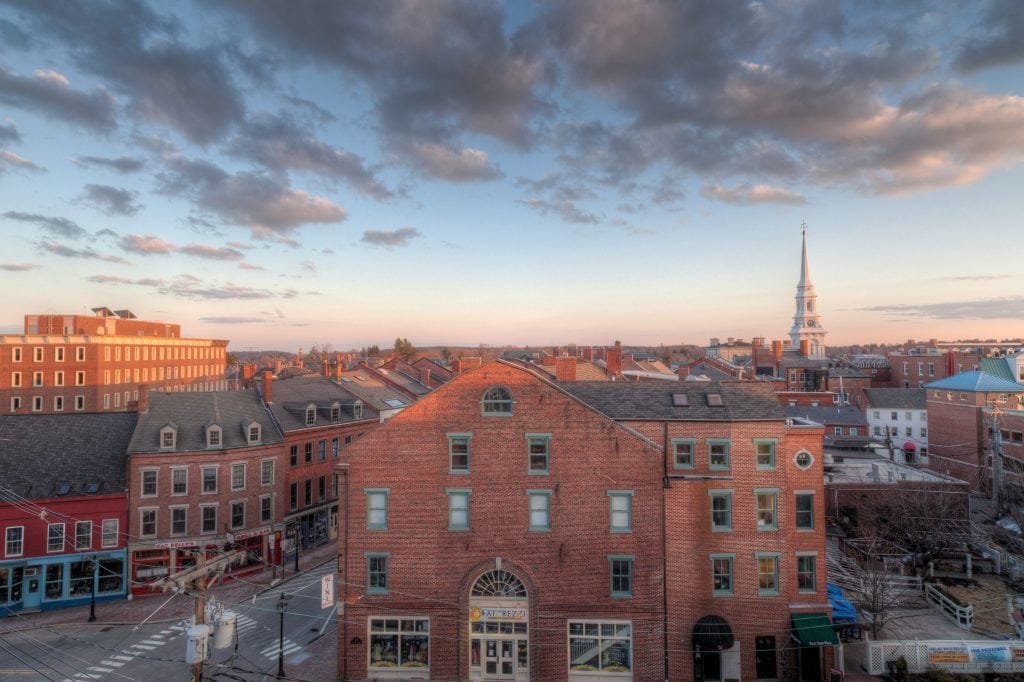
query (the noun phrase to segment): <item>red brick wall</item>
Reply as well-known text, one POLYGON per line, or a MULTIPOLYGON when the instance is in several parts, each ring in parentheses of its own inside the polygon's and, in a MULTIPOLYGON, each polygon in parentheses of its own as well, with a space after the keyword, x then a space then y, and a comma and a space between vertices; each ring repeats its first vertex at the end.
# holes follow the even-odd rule
POLYGON ((982 410, 986 394, 969 392, 962 400, 959 392, 927 390, 929 468, 942 473, 951 475, 968 482, 972 490, 987 492, 991 487, 989 460, 984 447, 987 427, 982 410))
POLYGON ((474 580, 498 560, 522 579, 529 590, 530 674, 533 679, 564 679, 567 673, 567 619, 577 618, 633 621, 633 666, 638 679, 662 679, 662 506, 661 455, 658 449, 583 406, 528 371, 497 362, 465 373, 410 407, 352 447, 346 567, 349 599, 348 638, 359 637, 363 644, 352 647, 339 632, 339 669, 358 679, 367 675, 367 617, 385 614, 431 616, 431 679, 464 679, 468 674, 469 591, 474 580), (390 594, 365 595, 366 551, 390 552, 390 594), (610 595, 609 554, 633 555, 633 598, 613 599, 610 595), (633 490, 632 533, 609 533, 609 490, 633 490), (446 488, 470 488, 470 531, 449 531, 446 488), (528 489, 550 489, 551 532, 528 532, 528 489), (528 475, 526 433, 550 433, 550 470, 548 475, 528 475), (366 531, 366 488, 388 488, 388 530, 366 531), (472 433, 470 475, 449 474, 448 433, 472 433), (493 385, 507 386, 515 400, 512 416, 481 416, 480 397, 493 385))

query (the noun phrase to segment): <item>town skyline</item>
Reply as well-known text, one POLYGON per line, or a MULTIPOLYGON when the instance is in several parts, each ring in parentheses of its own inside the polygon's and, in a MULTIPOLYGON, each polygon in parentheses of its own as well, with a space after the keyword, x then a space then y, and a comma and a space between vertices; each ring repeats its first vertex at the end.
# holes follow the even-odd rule
POLYGON ((267 4, 107 2, 53 9, 44 4, 0 3, 0 231, 6 238, 0 280, 13 295, 0 302, 0 333, 19 333, 25 313, 78 313, 103 305, 182 325, 185 336, 230 339, 233 350, 384 346, 400 335, 420 346, 707 343, 711 337, 787 339, 799 273, 801 223, 806 222, 810 265, 828 345, 937 339, 1024 337, 1024 275, 1000 254, 1018 229, 1016 194, 1024 182, 1024 50, 1013 37, 1024 27, 1024 7, 1011 1, 926 9, 812 4, 481 3, 453 0, 428 3, 308 4, 299 12, 267 4))

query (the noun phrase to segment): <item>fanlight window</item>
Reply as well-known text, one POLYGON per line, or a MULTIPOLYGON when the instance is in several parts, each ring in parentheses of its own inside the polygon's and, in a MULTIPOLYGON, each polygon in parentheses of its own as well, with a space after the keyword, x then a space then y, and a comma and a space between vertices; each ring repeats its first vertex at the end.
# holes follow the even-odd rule
POLYGON ((516 598, 524 598, 528 595, 525 586, 515 575, 505 570, 498 569, 489 571, 478 578, 472 588, 471 595, 477 597, 516 598))
POLYGON ((511 414, 513 403, 511 393, 506 389, 502 387, 494 387, 487 390, 482 398, 483 414, 511 414))

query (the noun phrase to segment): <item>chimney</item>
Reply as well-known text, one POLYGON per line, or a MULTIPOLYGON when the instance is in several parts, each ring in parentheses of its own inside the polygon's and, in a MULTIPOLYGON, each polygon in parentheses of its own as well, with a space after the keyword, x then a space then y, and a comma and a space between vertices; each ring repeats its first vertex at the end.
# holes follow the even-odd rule
POLYGON ((621 342, 616 340, 613 348, 609 350, 607 354, 606 365, 608 373, 614 377, 621 376, 622 372, 622 351, 621 342))
POLYGON ((275 363, 275 369, 274 373, 279 375, 283 368, 284 364, 282 359, 278 358, 275 363))
POLYGON ((335 359, 334 372, 334 377, 336 381, 341 381, 345 365, 342 355, 338 354, 335 359))
POLYGON ((549 355, 545 355, 545 356, 541 358, 541 365, 550 367, 551 366, 556 366, 556 362, 558 358, 549 355))
POLYGON ((269 372, 264 372, 262 385, 263 387, 263 402, 269 405, 272 401, 272 387, 273 375, 269 372))
POLYGON ((457 359, 453 364, 453 370, 456 374, 460 374, 468 370, 482 365, 482 359, 479 357, 466 357, 457 359))
POLYGON ((810 340, 806 339, 800 339, 799 352, 801 357, 809 357, 810 349, 810 340))
POLYGON ((427 387, 431 387, 432 378, 431 371, 429 367, 418 368, 420 383, 427 387))
POLYGON ((752 348, 761 348, 764 344, 764 337, 754 337, 751 342, 752 348))
POLYGON ((555 377, 557 381, 576 381, 576 359, 573 357, 558 357, 555 363, 555 377))
POLYGON ((690 369, 689 365, 680 365, 677 371, 677 375, 680 380, 685 380, 690 374, 690 369))
POLYGON ((593 348, 588 346, 581 349, 581 356, 583 360, 588 362, 592 362, 594 358, 594 352, 593 348))
POLYGON ((149 406, 149 394, 150 388, 148 384, 141 384, 139 387, 139 396, 137 406, 137 412, 140 414, 144 414, 148 412, 149 406))
POLYGON ((253 378, 255 374, 256 370, 256 365, 252 363, 245 363, 242 367, 242 376, 243 380, 247 382, 253 378))
POLYGON ((781 340, 772 340, 772 351, 775 364, 781 362, 782 356, 783 355, 782 348, 783 345, 781 340))
POLYGON ((322 375, 327 378, 329 378, 331 374, 330 369, 330 364, 328 359, 324 355, 322 358, 321 367, 322 375))

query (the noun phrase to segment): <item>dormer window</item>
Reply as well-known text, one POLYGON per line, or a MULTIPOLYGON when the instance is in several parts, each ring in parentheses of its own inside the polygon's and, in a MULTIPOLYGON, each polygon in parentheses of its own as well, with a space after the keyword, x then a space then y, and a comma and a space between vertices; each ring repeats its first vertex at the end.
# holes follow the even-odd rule
POLYGON ((341 409, 339 403, 333 403, 330 408, 330 419, 332 423, 338 423, 340 420, 341 409))
POLYGON ((497 415, 508 416, 512 415, 513 400, 510 392, 506 388, 498 386, 488 389, 484 394, 482 400, 482 411, 484 415, 496 416, 497 415))
POLYGON ((176 446, 176 441, 177 429, 175 425, 168 424, 160 430, 160 449, 174 449, 176 446))
POLYGON ((223 443, 221 427, 216 425, 209 425, 206 430, 207 447, 220 447, 223 443))
POLYGON ((308 425, 314 425, 316 422, 316 405, 311 404, 306 407, 305 414, 305 423, 308 427, 308 425))
POLYGON ((247 432, 248 444, 258 444, 261 440, 261 426, 258 422, 253 422, 248 425, 247 432))
POLYGON ((362 415, 362 410, 363 406, 361 401, 358 400, 353 403, 353 415, 354 419, 361 419, 362 415))

